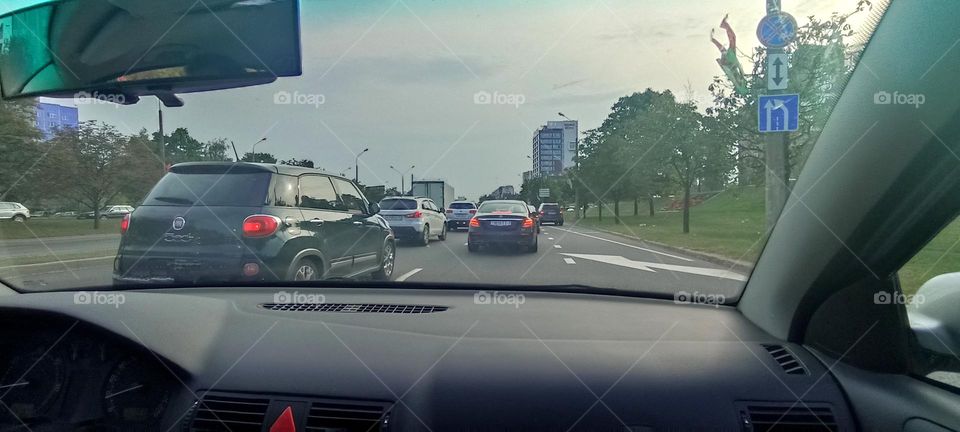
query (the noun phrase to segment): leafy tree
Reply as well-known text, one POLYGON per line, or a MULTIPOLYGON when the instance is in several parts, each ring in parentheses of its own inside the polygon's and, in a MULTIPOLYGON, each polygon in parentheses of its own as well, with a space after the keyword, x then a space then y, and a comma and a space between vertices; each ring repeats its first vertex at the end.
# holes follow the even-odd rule
POLYGON ((0 201, 5 200, 28 201, 31 196, 34 183, 31 177, 35 172, 36 165, 44 156, 37 144, 41 138, 41 134, 35 126, 35 100, 17 100, 15 101, 0 101, 0 201))
POLYGON ((247 152, 241 157, 241 161, 248 162, 264 163, 273 164, 277 163, 277 158, 270 153, 258 152, 257 153, 247 152))
POLYGON ((233 159, 228 155, 232 150, 228 140, 224 138, 216 138, 205 143, 204 148, 204 160, 211 161, 232 161, 233 159))
POLYGON ((292 158, 290 159, 281 161, 280 164, 285 165, 292 166, 296 166, 310 168, 315 168, 313 161, 308 159, 300 159, 292 158))
MULTIPOLYGON (((112 201, 125 190, 131 193, 130 182, 150 183, 152 179, 140 179, 146 174, 135 168, 131 168, 131 163, 146 164, 148 160, 139 149, 143 147, 144 134, 131 138, 122 135, 114 126, 94 121, 80 123, 78 130, 61 130, 51 139, 44 144, 49 155, 44 159, 40 177, 51 192, 66 198, 74 198, 87 208, 94 210, 94 229, 99 228, 100 209, 112 201)), ((144 171, 157 172, 156 168, 144 171)), ((160 177, 158 172, 154 177, 160 177)))

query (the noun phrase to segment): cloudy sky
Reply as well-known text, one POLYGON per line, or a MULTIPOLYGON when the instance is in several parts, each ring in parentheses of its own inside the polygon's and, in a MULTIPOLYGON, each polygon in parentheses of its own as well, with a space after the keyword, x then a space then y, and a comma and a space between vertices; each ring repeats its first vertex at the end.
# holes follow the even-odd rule
MULTIPOLYGON (((264 86, 183 96, 186 107, 165 110, 165 129, 184 127, 201 140, 224 137, 235 142, 242 153, 263 136, 269 139, 257 147, 283 158, 308 158, 329 171, 340 172, 353 165, 355 153, 367 147, 371 150, 361 158, 360 177, 364 183, 399 186, 400 178, 389 165, 403 169, 415 164, 414 177, 449 180, 460 194, 475 198, 501 184, 520 185, 520 172, 530 169, 531 132, 561 112, 581 121, 581 130, 598 126, 618 97, 650 87, 685 94, 688 87, 694 90, 693 97, 707 100, 707 85, 720 71, 709 33, 728 12, 742 52, 757 44, 755 26, 764 13, 764 0, 707 1, 645 0, 470 0, 302 0, 303 75, 264 86), (279 92, 322 97, 322 105, 278 105, 273 102, 279 92), (496 93, 518 105, 473 103, 477 92, 496 93)), ((138 106, 81 106, 81 120, 103 120, 130 132, 144 128, 156 130, 156 101, 146 97, 138 106)), ((783 0, 783 8, 803 22, 805 16, 852 10, 856 0, 783 0)), ((721 30, 717 38, 727 42, 721 30)))

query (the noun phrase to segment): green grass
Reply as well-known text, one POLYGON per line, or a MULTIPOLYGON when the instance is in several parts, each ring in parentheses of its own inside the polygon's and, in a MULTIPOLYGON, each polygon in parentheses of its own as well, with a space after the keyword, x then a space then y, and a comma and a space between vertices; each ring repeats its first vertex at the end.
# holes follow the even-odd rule
POLYGON ((647 203, 641 202, 639 216, 633 216, 633 201, 621 203, 621 224, 615 223, 611 204, 604 209, 602 222, 598 220, 596 208, 590 209, 578 226, 601 228, 623 234, 694 250, 715 254, 742 261, 755 261, 763 245, 761 239, 764 229, 764 201, 762 188, 749 187, 730 189, 697 206, 691 208, 690 233, 682 233, 682 212, 659 212, 660 208, 669 203, 669 198, 656 203, 657 213, 652 217, 647 216, 647 203))
POLYGON ((114 219, 102 220, 98 230, 93 229, 94 220, 79 220, 71 218, 33 218, 25 223, 20 223, 8 221, 0 221, 0 240, 21 239, 28 239, 33 238, 104 234, 118 234, 120 219, 114 219))
POLYGON ((900 270, 899 274, 902 288, 905 294, 914 294, 923 283, 937 275, 960 271, 960 226, 960 219, 954 221, 944 229, 900 270))
MULTIPOLYGON (((691 233, 682 234, 681 212, 659 212, 653 217, 646 216, 646 203, 641 203, 640 216, 633 216, 633 202, 621 202, 621 217, 623 224, 614 224, 612 205, 604 209, 602 222, 598 221, 596 208, 592 208, 578 226, 600 228, 631 236, 694 250, 711 253, 742 261, 755 262, 764 244, 763 236, 764 226, 764 197, 762 188, 740 188, 725 191, 706 202, 691 209, 691 233)), ((899 271, 902 288, 905 294, 914 294, 924 282, 940 274, 960 271, 960 218, 944 229, 899 271)), ((656 204, 658 209, 670 201, 656 204)))

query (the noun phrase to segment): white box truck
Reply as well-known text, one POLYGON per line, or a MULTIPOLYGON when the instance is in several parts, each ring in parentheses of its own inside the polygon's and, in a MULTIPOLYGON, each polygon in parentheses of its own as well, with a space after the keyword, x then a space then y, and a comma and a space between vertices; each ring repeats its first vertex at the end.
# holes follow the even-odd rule
POLYGON ((453 186, 446 182, 441 180, 419 180, 412 183, 412 194, 415 196, 423 196, 431 199, 441 208, 446 209, 450 202, 455 201, 456 197, 453 186))

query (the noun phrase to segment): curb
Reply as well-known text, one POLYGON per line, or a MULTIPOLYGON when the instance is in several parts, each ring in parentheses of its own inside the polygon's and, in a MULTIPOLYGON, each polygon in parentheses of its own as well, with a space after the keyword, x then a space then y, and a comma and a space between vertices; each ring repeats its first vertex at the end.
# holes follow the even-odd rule
POLYGON ((754 266, 753 263, 731 259, 720 255, 688 249, 659 242, 648 240, 634 236, 620 233, 601 228, 590 226, 589 228, 608 234, 631 240, 642 242, 662 248, 675 253, 689 255, 702 260, 715 264, 728 267, 733 270, 749 276, 754 266))

